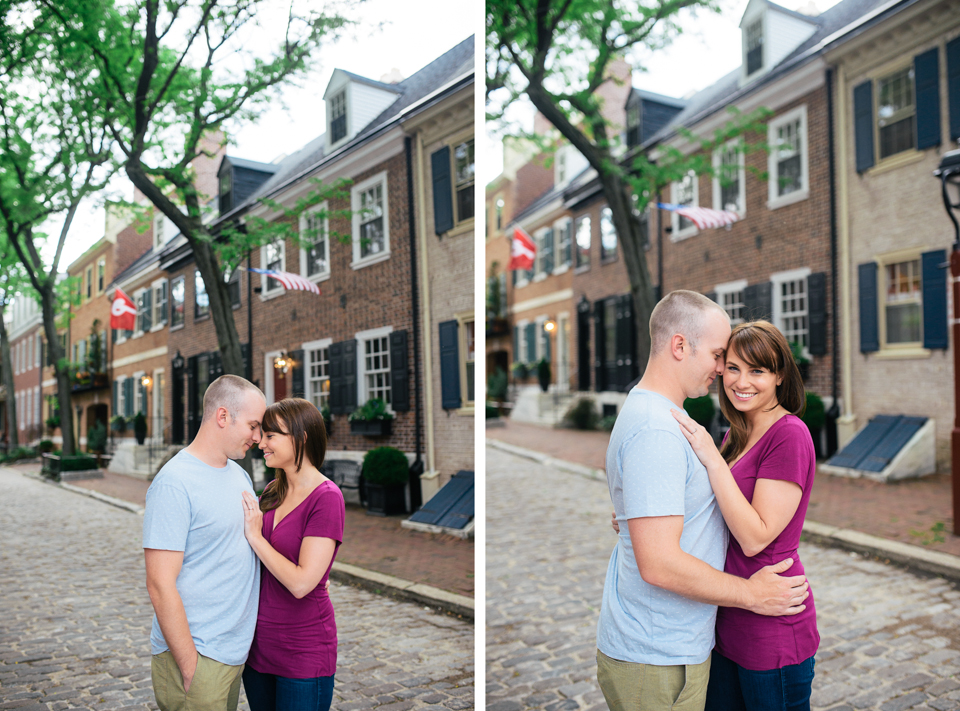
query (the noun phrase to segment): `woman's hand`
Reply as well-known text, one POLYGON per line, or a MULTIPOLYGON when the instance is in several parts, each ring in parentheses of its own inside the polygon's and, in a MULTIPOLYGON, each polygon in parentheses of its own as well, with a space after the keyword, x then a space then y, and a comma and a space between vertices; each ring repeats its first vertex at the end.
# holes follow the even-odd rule
POLYGON ((256 540, 262 537, 262 525, 263 515, 260 509, 258 499, 246 490, 242 492, 244 515, 244 534, 248 542, 252 544, 256 540))
POLYGON ((691 418, 679 410, 672 408, 671 413, 680 424, 680 429, 690 444, 702 464, 709 470, 715 465, 723 461, 712 437, 708 431, 691 418))
POLYGON ((620 530, 619 524, 616 517, 616 513, 614 510, 611 514, 611 526, 615 533, 619 534, 620 530))

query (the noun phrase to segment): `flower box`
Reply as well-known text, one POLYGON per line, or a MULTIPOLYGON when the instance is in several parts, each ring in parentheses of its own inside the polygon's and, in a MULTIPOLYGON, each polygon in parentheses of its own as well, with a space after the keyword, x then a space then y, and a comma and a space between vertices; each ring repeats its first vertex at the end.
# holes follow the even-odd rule
POLYGON ((392 429, 392 420, 387 419, 383 420, 350 420, 350 430, 352 434, 357 434, 368 437, 375 437, 390 436, 392 429))

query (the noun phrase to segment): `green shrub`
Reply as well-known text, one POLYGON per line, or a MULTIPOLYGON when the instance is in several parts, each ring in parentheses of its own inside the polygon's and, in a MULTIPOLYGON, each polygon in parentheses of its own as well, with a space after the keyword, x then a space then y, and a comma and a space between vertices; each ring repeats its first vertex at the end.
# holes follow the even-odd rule
POLYGON ((617 418, 616 416, 607 416, 602 418, 600 425, 601 429, 608 432, 612 430, 616 422, 617 418))
POLYGON ((105 452, 108 434, 104 423, 98 420, 91 429, 87 432, 87 450, 90 452, 96 452, 100 453, 105 452))
POLYGON ((147 432, 147 421, 143 411, 138 411, 133 418, 133 427, 135 435, 138 441, 145 439, 147 432))
POLYGON ((369 450, 363 459, 362 474, 366 482, 379 485, 401 485, 406 484, 409 478, 409 465, 406 457, 399 449, 392 447, 380 447, 369 450))
POLYGON ((53 441, 49 440, 41 440, 38 445, 38 451, 42 453, 48 453, 53 451, 54 447, 53 441))
POLYGON ((502 368, 497 367, 495 372, 488 377, 487 386, 487 393, 488 399, 495 401, 502 401, 506 399, 508 388, 508 377, 506 372, 502 368))
POLYGON ((583 397, 574 402, 568 410, 564 417, 564 421, 568 423, 574 428, 582 430, 592 430, 596 429, 600 421, 600 415, 593 400, 589 398, 583 397))
POLYGON ((37 457, 37 452, 34 448, 21 446, 10 450, 7 455, 3 459, 4 462, 14 462, 23 459, 31 459, 37 457))
POLYGON ((82 454, 73 456, 61 457, 60 464, 60 472, 79 471, 93 469, 97 469, 96 460, 92 457, 82 454))
POLYGON ((56 414, 46 419, 45 423, 48 429, 53 430, 60 427, 61 421, 59 414, 56 414))
POLYGON ((804 412, 801 414, 801 418, 810 430, 814 431, 822 429, 825 423, 825 409, 823 401, 819 395, 810 391, 806 391, 806 404, 804 412))
POLYGON ((527 364, 519 361, 511 365, 511 372, 516 380, 523 380, 527 378, 529 374, 529 369, 527 364))
POLYGON ((500 416, 498 407, 490 403, 486 403, 485 414, 486 419, 492 419, 497 418, 500 416))
POLYGON ((395 417, 388 411, 385 402, 377 397, 369 400, 362 406, 358 408, 348 416, 348 421, 362 421, 391 420, 395 417))
POLYGON ((712 398, 709 394, 698 398, 687 398, 684 402, 684 408, 690 417, 708 430, 713 421, 716 409, 712 398))
POLYGON ((127 422, 123 415, 118 414, 111 417, 110 422, 110 426, 113 431, 120 433, 124 432, 126 428, 127 422))

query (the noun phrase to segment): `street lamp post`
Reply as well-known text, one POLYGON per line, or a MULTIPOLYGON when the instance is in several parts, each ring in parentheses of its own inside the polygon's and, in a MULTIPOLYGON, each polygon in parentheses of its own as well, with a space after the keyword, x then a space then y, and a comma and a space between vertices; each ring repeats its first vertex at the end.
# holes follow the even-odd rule
POLYGON ((949 261, 951 277, 950 281, 953 298, 953 316, 951 322, 954 362, 954 399, 955 403, 954 424, 951 435, 953 517, 953 533, 960 536, 960 223, 957 216, 960 212, 960 150, 954 150, 943 155, 939 166, 934 175, 940 178, 944 205, 947 214, 954 226, 955 238, 949 261))

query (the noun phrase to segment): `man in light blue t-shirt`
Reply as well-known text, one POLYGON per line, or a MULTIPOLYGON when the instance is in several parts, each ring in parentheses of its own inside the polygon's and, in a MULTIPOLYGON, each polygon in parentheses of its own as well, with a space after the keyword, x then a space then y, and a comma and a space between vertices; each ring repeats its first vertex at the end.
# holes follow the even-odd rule
POLYGON ((598 680, 610 710, 649 709, 702 710, 705 701, 717 606, 741 607, 765 615, 796 614, 808 593, 804 576, 787 578, 776 575, 790 567, 791 559, 763 569, 748 580, 723 573, 728 535, 707 474, 669 410, 682 408, 685 398, 704 396, 723 369, 724 354, 731 330, 727 314, 718 304, 693 291, 673 291, 656 305, 650 319, 651 353, 641 381, 629 394, 612 431, 606 461, 607 480, 620 534, 608 566, 597 636, 598 680))
POLYGON ((266 405, 262 392, 250 382, 231 374, 215 379, 204 395, 203 419, 195 440, 163 466, 147 492, 143 531, 147 586, 155 612, 151 634, 153 688, 160 710, 235 711, 238 704, 241 674, 255 632, 259 594, 259 561, 244 537, 243 491, 254 493, 249 476, 233 459, 242 459, 249 448, 260 441, 260 425, 266 405))

